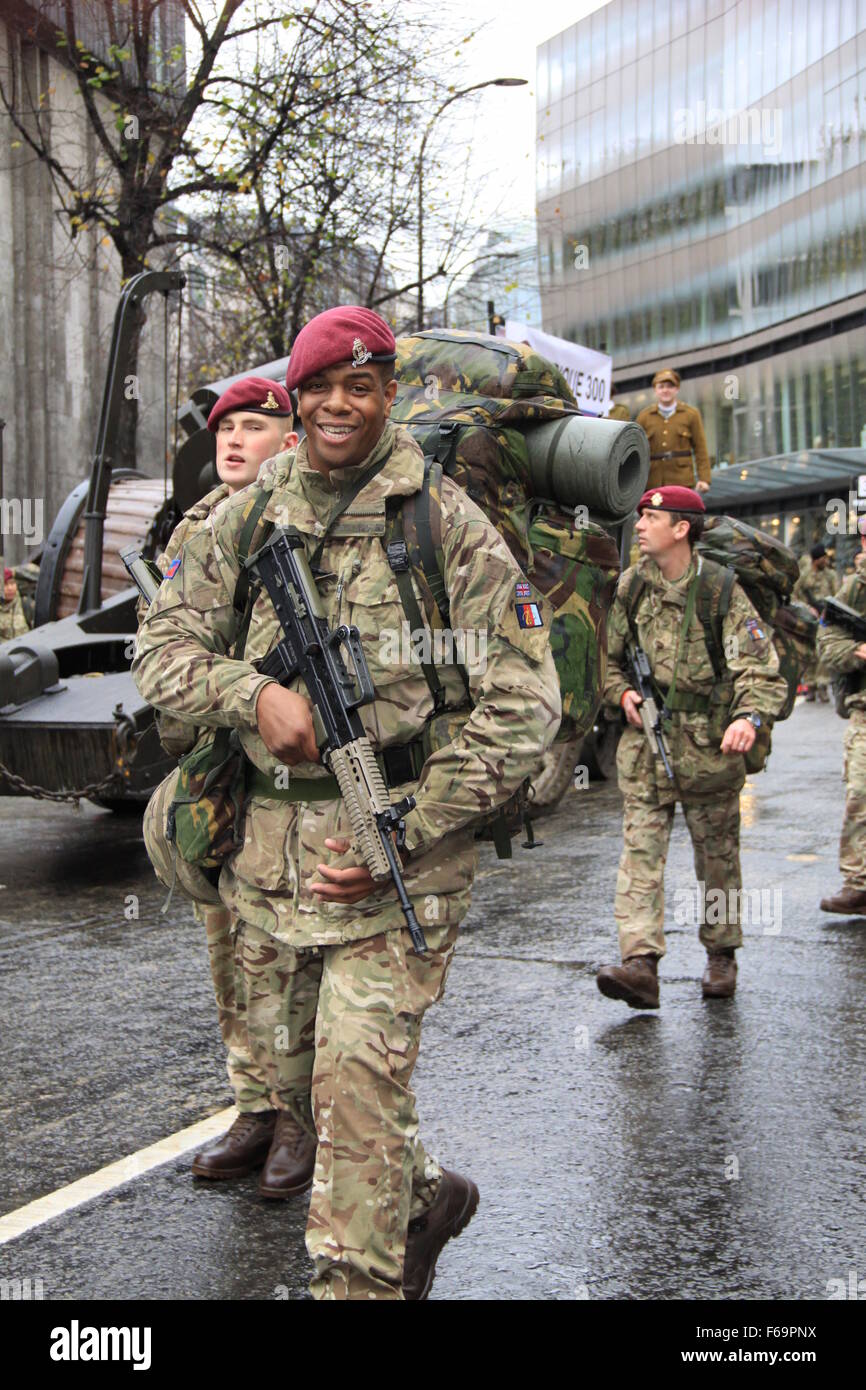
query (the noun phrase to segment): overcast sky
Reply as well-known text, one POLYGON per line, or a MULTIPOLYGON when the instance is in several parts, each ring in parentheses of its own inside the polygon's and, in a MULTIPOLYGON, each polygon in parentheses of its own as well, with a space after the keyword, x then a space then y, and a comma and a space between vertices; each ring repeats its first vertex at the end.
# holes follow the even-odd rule
MULTIPOLYGON (((509 189, 508 206, 516 221, 532 220, 535 208, 535 51, 540 43, 603 6, 606 0, 577 0, 552 6, 527 0, 474 0, 469 11, 473 27, 487 23, 482 33, 462 50, 461 57, 465 63, 466 85, 499 76, 524 77, 530 84, 525 88, 486 89, 475 101, 475 116, 460 121, 459 130, 465 138, 471 138, 479 171, 490 171, 493 175, 479 207, 479 220, 494 209, 503 191, 509 189)), ((452 109, 456 122, 459 102, 452 109)))

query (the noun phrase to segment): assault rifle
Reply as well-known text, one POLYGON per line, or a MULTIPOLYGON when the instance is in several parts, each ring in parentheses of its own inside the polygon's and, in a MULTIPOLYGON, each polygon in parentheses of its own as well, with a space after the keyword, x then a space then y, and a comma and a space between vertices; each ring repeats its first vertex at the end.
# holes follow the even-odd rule
POLYGON ((638 708, 645 735, 653 754, 661 759, 668 779, 673 782, 674 777, 663 733, 662 718, 656 702, 651 681, 651 671, 646 653, 635 644, 629 644, 626 649, 626 656, 631 672, 634 688, 641 697, 641 703, 638 708))
POLYGON ((392 878, 416 953, 423 956, 428 945, 405 888, 391 833, 396 832, 398 847, 405 838, 404 816, 415 807, 415 797, 407 796, 393 806, 358 712, 359 707, 374 700, 374 690, 357 628, 345 624, 329 631, 324 608, 308 563, 301 535, 293 528, 276 528, 268 542, 246 561, 246 569, 259 579, 271 598, 283 635, 278 645, 256 668, 285 685, 297 677, 302 678, 325 733, 321 748, 323 763, 333 772, 346 808, 356 846, 376 883, 392 878), (340 651, 344 646, 351 658, 355 676, 349 674, 340 651))
POLYGON ((823 616, 826 623, 832 626, 841 626, 862 642, 866 641, 866 617, 836 598, 830 597, 824 601, 823 610, 823 616))
POLYGON ((143 558, 134 544, 127 547, 119 553, 119 557, 127 570, 131 578, 138 588, 141 595, 149 605, 155 597, 164 577, 156 564, 143 558))

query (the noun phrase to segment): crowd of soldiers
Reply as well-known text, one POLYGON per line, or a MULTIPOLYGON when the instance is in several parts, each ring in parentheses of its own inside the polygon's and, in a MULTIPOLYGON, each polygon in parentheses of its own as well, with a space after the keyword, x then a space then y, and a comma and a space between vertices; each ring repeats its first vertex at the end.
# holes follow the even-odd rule
MULTIPOLYGON (((162 744, 179 757, 228 726, 236 732, 250 772, 241 843, 215 876, 183 862, 169 841, 167 790, 153 797, 145 820, 145 840, 159 876, 188 892, 203 923, 237 1119, 226 1134, 195 1156, 191 1170, 199 1181, 231 1181, 258 1170, 262 1197, 288 1201, 311 1189, 306 1238, 317 1299, 426 1299, 442 1249, 469 1224, 480 1200, 475 1182, 442 1166, 421 1142, 412 1082, 425 1010, 442 996, 477 867, 477 817, 502 807, 537 767, 561 723, 560 689, 549 644, 550 608, 521 573, 496 527, 463 491, 443 477, 441 499, 443 580, 454 627, 489 633, 485 670, 439 673, 451 720, 447 739, 426 743, 432 696, 419 666, 402 664, 378 639, 403 617, 398 581, 383 542, 389 500, 419 493, 425 460, 409 433, 393 424, 395 342, 389 326, 370 309, 343 306, 313 318, 293 344, 285 387, 254 375, 235 382, 210 411, 220 485, 186 513, 159 562, 164 578, 153 603, 143 606, 133 672, 140 691, 156 710, 162 744), (282 684, 259 668, 281 636, 270 597, 241 580, 252 516, 297 530, 304 541, 330 628, 349 623, 360 631, 376 694, 363 723, 377 750, 404 768, 389 794, 416 798, 396 847, 412 903, 436 905, 425 923, 426 953, 414 949, 395 895, 359 862, 345 808, 322 761, 310 701, 297 680, 282 684), (528 593, 543 622, 522 625, 528 593)), ((740 922, 739 794, 746 777, 745 755, 785 702, 786 685, 770 635, 742 588, 734 582, 724 620, 725 672, 719 682, 695 597, 704 566, 696 548, 704 524, 709 468, 699 414, 676 400, 679 377, 669 369, 656 375, 657 403, 639 417, 651 443, 651 475, 635 522, 639 559, 622 574, 611 613, 605 703, 625 719, 616 759, 623 800, 623 843, 614 900, 621 961, 597 972, 601 993, 641 1010, 660 1007, 658 964, 665 952, 663 879, 675 807, 679 801, 692 840, 697 878, 728 906, 698 924, 707 959, 700 989, 707 1000, 729 999, 736 991, 740 922), (645 737, 627 649, 634 643, 645 652, 665 718, 671 766, 664 768, 645 737)), ((849 697, 841 893, 821 904, 827 911, 866 911, 866 678, 849 697)), ((825 626, 812 682, 819 693, 835 672, 866 671, 866 647, 825 626)), ((818 546, 802 564, 797 596, 818 611, 833 583, 825 552, 818 546)), ((862 562, 840 595, 866 616, 866 533, 862 562)), ((7 580, 0 637, 21 620, 7 580)))

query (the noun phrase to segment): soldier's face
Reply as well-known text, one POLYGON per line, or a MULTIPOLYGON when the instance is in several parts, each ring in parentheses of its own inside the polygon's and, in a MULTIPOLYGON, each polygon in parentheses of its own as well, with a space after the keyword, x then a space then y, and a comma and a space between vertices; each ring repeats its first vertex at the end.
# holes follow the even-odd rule
POLYGON ((224 416, 218 423, 216 435, 216 468, 221 481, 227 484, 231 493, 238 491, 254 481, 262 464, 277 453, 296 446, 298 436, 294 431, 285 429, 288 422, 286 417, 272 419, 254 412, 233 412, 224 416))
POLYGON ((301 383, 298 393, 299 414, 307 434, 310 463, 323 472, 359 464, 370 453, 381 435, 392 408, 397 389, 396 380, 385 381, 378 365, 373 363, 358 367, 346 362, 327 369, 301 383))
POLYGON ((17 592, 17 586, 14 578, 8 580, 4 580, 4 587, 3 594, 5 602, 10 603, 15 599, 17 592))
POLYGON ((659 404, 666 407, 670 406, 676 400, 678 393, 678 389, 670 380, 665 380, 656 384, 654 389, 659 404))
POLYGON ((656 558, 668 552, 688 536, 689 527, 686 521, 678 520, 675 526, 671 524, 671 514, 665 511, 655 511, 646 507, 641 513, 635 525, 635 529, 641 554, 656 558))

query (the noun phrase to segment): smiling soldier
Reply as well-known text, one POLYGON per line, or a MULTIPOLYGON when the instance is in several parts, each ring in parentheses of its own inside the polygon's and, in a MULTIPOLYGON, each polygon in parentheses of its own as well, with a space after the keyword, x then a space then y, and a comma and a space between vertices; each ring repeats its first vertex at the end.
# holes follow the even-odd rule
MULTIPOLYGON (((349 825, 334 779, 321 764, 308 695, 299 680, 284 688, 255 667, 281 638, 267 592, 255 597, 243 661, 228 657, 239 623, 232 601, 239 574, 239 543, 251 509, 244 495, 228 499, 184 550, 182 567, 161 591, 144 624, 134 672, 147 700, 203 724, 235 726, 251 764, 243 843, 223 867, 219 893, 238 919, 236 970, 251 1045, 280 1110, 275 1139, 282 1147, 265 1172, 274 1193, 298 1187, 299 1154, 310 1138, 317 1146, 306 1243, 315 1267, 312 1289, 318 1299, 426 1299, 442 1247, 469 1223, 479 1200, 474 1182, 443 1169, 421 1144, 411 1082, 425 1009, 441 997, 476 868, 475 830, 481 817, 502 806, 530 774, 558 728, 562 708, 545 604, 537 606, 542 625, 523 627, 515 597, 524 579, 495 527, 455 484, 443 478, 440 501, 442 572, 454 627, 488 634, 485 666, 468 670, 469 696, 458 668, 444 664, 436 673, 448 716, 433 721, 434 701, 424 670, 380 642, 383 631, 399 631, 404 614, 400 579, 386 552, 387 504, 420 492, 425 460, 409 434, 388 421, 395 395, 395 340, 385 321, 368 309, 346 305, 319 315, 301 331, 292 349, 286 386, 298 389, 299 413, 306 433, 290 468, 273 473, 263 518, 302 534, 329 624, 358 627, 376 695, 360 712, 373 747, 381 756, 392 801, 411 793, 417 805, 406 817, 403 878, 428 940, 427 955, 415 955, 392 884, 377 885, 352 848, 349 825)), ((423 599, 409 571, 413 602, 423 616, 423 599)))

